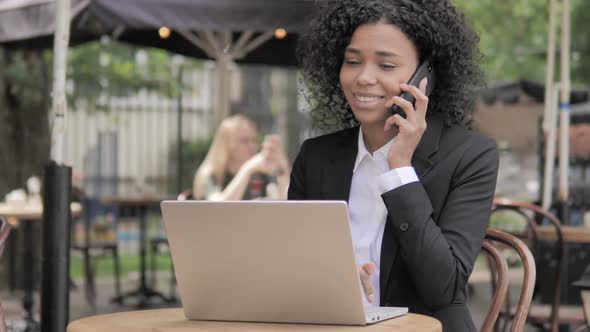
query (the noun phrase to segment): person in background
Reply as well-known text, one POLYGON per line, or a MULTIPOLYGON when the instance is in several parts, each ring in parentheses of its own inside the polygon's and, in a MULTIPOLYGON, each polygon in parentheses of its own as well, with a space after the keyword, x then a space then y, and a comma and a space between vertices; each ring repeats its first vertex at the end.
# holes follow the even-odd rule
POLYGON ((288 198, 294 200, 348 200, 351 233, 367 306, 407 306, 410 312, 428 315, 440 320, 445 332, 477 331, 465 302, 465 287, 481 248, 490 216, 498 169, 498 150, 494 141, 470 129, 475 92, 480 83, 478 38, 466 24, 463 15, 447 0, 344 0, 325 4, 302 37, 298 50, 301 64, 301 72, 313 119, 324 120, 323 125, 339 124, 340 131, 305 140, 293 165, 288 198), (414 86, 406 84, 422 63, 429 63, 437 79, 422 79, 414 86), (400 97, 402 91, 415 97, 415 104, 400 97), (430 95, 426 97, 426 87, 435 87, 430 95))
POLYGON ((225 201, 230 200, 275 199, 286 199, 289 180, 289 162, 283 150, 280 138, 276 135, 266 135, 259 152, 259 133, 255 123, 245 116, 241 115, 233 115, 223 120, 213 140, 207 155, 194 176, 193 189, 193 195, 195 199, 225 201))

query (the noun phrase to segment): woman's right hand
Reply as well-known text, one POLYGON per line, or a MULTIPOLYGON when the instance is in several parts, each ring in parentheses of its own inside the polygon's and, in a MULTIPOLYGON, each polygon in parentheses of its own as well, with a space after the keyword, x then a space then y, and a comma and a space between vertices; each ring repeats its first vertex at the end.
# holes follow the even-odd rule
POLYGON ((266 153, 270 160, 272 160, 276 167, 275 171, 279 174, 284 174, 289 173, 289 163, 285 153, 284 154, 282 143, 279 135, 275 134, 266 135, 262 145, 262 152, 266 153))
POLYGON ((251 174, 256 173, 260 173, 268 175, 272 175, 276 168, 276 164, 272 160, 269 155, 269 154, 264 151, 261 151, 246 161, 246 163, 242 166, 251 174))
POLYGON ((282 149, 281 141, 278 135, 266 135, 261 147, 261 151, 246 162, 244 166, 248 167, 248 170, 254 173, 262 173, 268 175, 273 175, 276 171, 288 173, 288 161, 282 149))
POLYGON ((365 295, 369 303, 374 303, 374 296, 375 298, 373 283, 372 285, 371 277, 374 273, 376 268, 375 264, 372 262, 368 262, 364 264, 359 268, 359 275, 364 292, 365 295))

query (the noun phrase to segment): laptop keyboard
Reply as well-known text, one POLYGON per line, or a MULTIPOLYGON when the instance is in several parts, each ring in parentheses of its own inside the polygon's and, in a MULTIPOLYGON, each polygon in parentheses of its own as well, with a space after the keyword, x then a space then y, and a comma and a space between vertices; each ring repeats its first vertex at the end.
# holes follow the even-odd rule
POLYGON ((408 312, 407 308, 391 307, 366 307, 365 312, 366 322, 370 324, 387 319, 402 315, 408 312))
POLYGON ((389 314, 392 312, 392 308, 388 307, 365 307, 365 311, 366 315, 370 315, 371 316, 381 314, 389 314))

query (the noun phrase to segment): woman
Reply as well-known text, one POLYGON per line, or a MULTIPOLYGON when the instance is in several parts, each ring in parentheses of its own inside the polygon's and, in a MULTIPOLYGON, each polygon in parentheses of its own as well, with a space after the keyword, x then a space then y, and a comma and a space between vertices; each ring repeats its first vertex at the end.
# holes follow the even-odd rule
POLYGON ((469 130, 475 89, 481 81, 478 66, 477 37, 466 25, 463 17, 448 0, 344 0, 322 9, 302 38, 298 51, 302 67, 302 74, 313 117, 325 126, 335 122, 346 129, 304 141, 293 167, 288 195, 291 200, 348 200, 352 236, 366 301, 373 305, 409 307, 409 311, 432 316, 440 320, 445 331, 476 331, 465 301, 465 287, 485 234, 494 193, 498 166, 498 151, 492 140, 469 130), (405 85, 423 61, 429 61, 436 75, 436 83, 429 97, 424 94, 429 83, 425 78, 417 87, 405 85), (416 99, 415 105, 397 96, 404 91, 416 99), (392 115, 393 105, 400 107, 392 115))
POLYGON ((249 119, 242 115, 234 115, 223 120, 215 136, 205 159, 195 174, 193 188, 193 195, 196 199, 217 200, 242 200, 266 198, 275 199, 286 199, 286 194, 289 181, 289 167, 287 159, 282 149, 279 137, 275 135, 267 135, 262 145, 261 151, 257 153, 259 138, 259 134, 255 124, 249 119))

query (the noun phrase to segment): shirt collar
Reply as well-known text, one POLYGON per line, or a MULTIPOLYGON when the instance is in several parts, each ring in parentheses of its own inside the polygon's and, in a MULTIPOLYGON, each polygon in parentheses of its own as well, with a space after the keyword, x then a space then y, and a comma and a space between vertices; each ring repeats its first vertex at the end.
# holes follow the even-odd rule
MULTIPOLYGON (((371 156, 365 145, 363 136, 362 127, 359 127, 358 138, 358 151, 355 163, 353 170, 353 174, 355 172, 362 161, 366 156, 371 156)), ((391 146, 395 139, 395 137, 373 153, 373 158, 378 154, 385 160, 387 160, 387 156, 391 146)))

